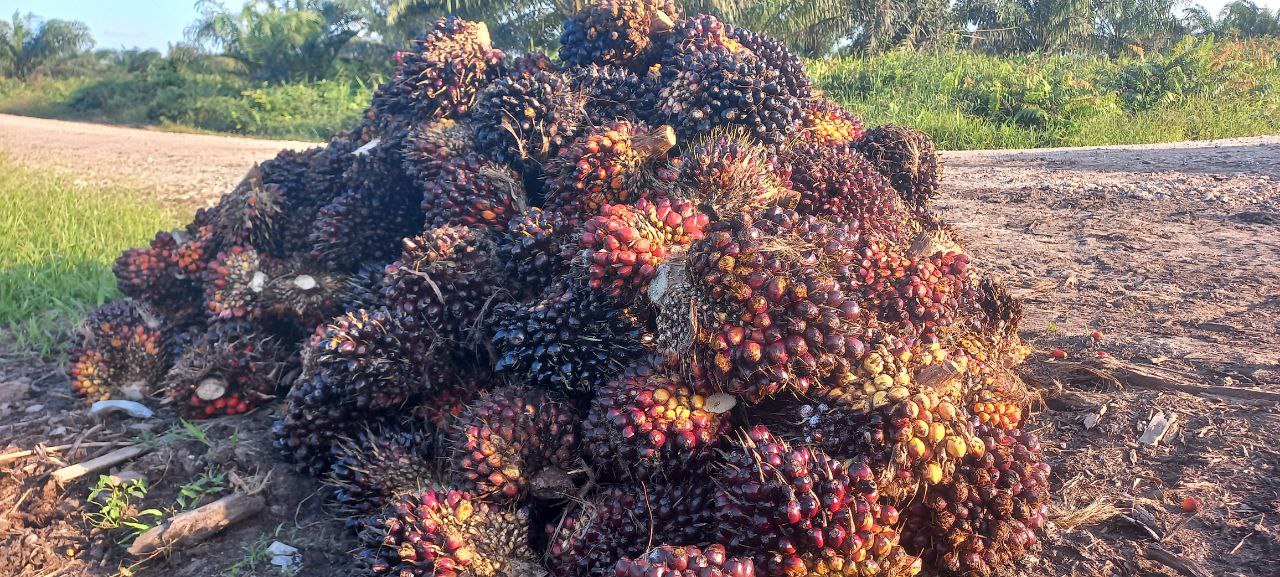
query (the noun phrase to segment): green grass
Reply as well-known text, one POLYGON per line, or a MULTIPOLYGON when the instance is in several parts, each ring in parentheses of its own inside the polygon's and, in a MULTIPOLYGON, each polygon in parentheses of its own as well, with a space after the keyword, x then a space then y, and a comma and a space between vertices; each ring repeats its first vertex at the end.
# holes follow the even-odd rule
POLYGON ((138 195, 122 190, 77 185, 73 179, 48 172, 22 168, 0 155, 0 230, 6 231, 0 237, 0 327, 18 348, 48 355, 60 353, 60 336, 83 317, 86 311, 119 296, 111 270, 114 260, 123 249, 144 244, 159 230, 180 224, 175 215, 160 207, 138 201, 138 195))

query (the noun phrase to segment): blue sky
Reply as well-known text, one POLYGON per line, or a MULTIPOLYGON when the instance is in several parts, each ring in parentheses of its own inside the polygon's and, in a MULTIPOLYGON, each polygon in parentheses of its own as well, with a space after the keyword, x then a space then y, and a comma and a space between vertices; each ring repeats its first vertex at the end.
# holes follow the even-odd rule
MULTIPOLYGON (((17 10, 34 13, 47 18, 61 18, 79 20, 88 23, 99 48, 136 47, 166 49, 169 44, 183 40, 184 30, 196 17, 195 0, 0 0, 0 17, 7 19, 17 10)), ((1199 2, 1209 7, 1214 14, 1230 0, 1205 0, 1199 2)), ((1254 0, 1259 4, 1275 9, 1280 8, 1280 0, 1254 0)), ((240 0, 227 0, 229 6, 240 6, 240 0)))

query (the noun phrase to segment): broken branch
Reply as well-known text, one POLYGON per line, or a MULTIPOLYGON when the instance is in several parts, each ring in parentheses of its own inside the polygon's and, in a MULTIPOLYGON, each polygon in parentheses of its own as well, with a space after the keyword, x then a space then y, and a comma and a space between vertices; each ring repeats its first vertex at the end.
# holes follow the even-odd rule
POLYGON ((233 493, 214 502, 176 516, 166 523, 150 529, 138 537, 128 549, 129 553, 136 556, 146 555, 171 546, 199 542, 215 534, 225 528, 260 511, 265 505, 263 498, 237 493, 233 493))
POLYGON ((52 473, 52 479, 60 483, 66 483, 86 475, 101 471, 134 458, 148 451, 149 447, 142 445, 130 445, 113 451, 101 456, 82 463, 71 465, 57 470, 52 473))
POLYGON ((1212 395, 1245 399, 1280 402, 1280 392, 1249 388, 1202 384, 1195 381, 1193 376, 1175 370, 1151 366, 1142 366, 1124 362, 1111 358, 1100 358, 1066 366, 1063 370, 1078 380, 1084 379, 1109 381, 1128 387, 1178 391, 1196 395, 1212 395))

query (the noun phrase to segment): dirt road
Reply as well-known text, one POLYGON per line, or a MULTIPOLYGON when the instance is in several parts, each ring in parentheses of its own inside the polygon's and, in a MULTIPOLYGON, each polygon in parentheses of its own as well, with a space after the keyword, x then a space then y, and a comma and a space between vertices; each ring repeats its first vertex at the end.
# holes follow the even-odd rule
MULTIPOLYGON (((1166 371, 1203 387, 1231 386, 1280 393, 1280 164, 1280 136, 1166 145, 947 153, 943 195, 935 203, 981 266, 999 274, 1027 306, 1023 337, 1036 348, 1026 376, 1047 400, 1033 427, 1041 434, 1052 466, 1055 497, 1043 556, 1027 560, 1029 573, 1060 576, 1189 575, 1247 576, 1274 574, 1273 560, 1280 557, 1280 416, 1275 402, 1260 402, 1228 394, 1199 394, 1140 388, 1093 373, 1070 370, 1076 361, 1105 355, 1147 370, 1166 371), (1156 412, 1176 416, 1173 428, 1156 447, 1136 442, 1156 412), (1188 513, 1179 506, 1184 496, 1202 499, 1205 507, 1188 513), (1050 349, 1063 349, 1066 361, 1049 360, 1050 349)), ((253 162, 272 156, 277 149, 304 144, 102 127, 0 115, 0 151, 23 164, 59 167, 89 181, 132 184, 167 202, 204 204, 230 188, 253 162)), ((67 442, 48 431, 86 420, 80 410, 67 415, 31 420, 0 440, 0 447, 21 438, 45 438, 48 444, 67 442)), ((168 563, 196 576, 213 553, 199 550, 176 555, 168 563)), ((256 536, 247 528, 212 548, 233 554, 256 536)), ((272 507, 291 514, 301 493, 288 484, 272 507)), ((305 553, 343 559, 341 549, 318 539, 305 553)), ((52 400, 61 390, 49 387, 43 398, 52 407, 72 407, 70 400, 52 400)), ((18 552, 10 551, 14 561, 36 563, 40 550, 18 552)), ((7 538, 22 543, 43 533, 30 529, 7 538)), ((269 415, 259 415, 250 427, 269 427, 269 415)))

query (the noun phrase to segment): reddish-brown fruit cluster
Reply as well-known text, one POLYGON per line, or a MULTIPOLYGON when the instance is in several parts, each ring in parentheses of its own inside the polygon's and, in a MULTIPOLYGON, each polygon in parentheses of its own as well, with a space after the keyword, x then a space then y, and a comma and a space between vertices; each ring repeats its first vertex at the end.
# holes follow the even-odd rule
POLYGON ((563 497, 573 486, 567 472, 573 469, 578 447, 578 426, 580 418, 571 405, 542 391, 522 388, 508 388, 495 391, 482 397, 462 413, 455 428, 452 464, 456 479, 476 496, 512 502, 531 491, 536 495, 551 498, 563 497))
POLYGON ((953 481, 926 492, 906 513, 903 542, 921 555, 944 574, 986 577, 1011 564, 1033 549, 1038 541, 1037 532, 1046 524, 1050 467, 1043 461, 1039 441, 1034 434, 1015 429, 1007 431, 983 426, 977 430, 984 450, 968 454, 958 468, 953 481))
POLYGON ((687 201, 662 199, 651 202, 645 198, 632 205, 606 205, 599 214, 586 221, 581 240, 588 272, 589 286, 614 298, 629 297, 646 290, 649 281, 657 273, 657 268, 671 253, 673 249, 684 247, 702 238, 708 219, 706 215, 698 211, 687 201))
POLYGON ((550 540, 546 554, 546 562, 552 577, 612 577, 618 559, 641 555, 656 543, 695 543, 708 541, 713 523, 712 509, 713 495, 712 486, 704 481, 689 483, 656 483, 608 486, 568 512, 562 519, 548 524, 547 530, 550 540))
POLYGON ((615 577, 755 577, 754 565, 751 559, 730 557, 723 545, 713 544, 705 547, 663 545, 635 559, 624 558, 615 565, 615 577))
POLYGON ((657 57, 655 35, 671 30, 680 11, 672 0, 599 0, 574 13, 565 23, 560 39, 559 59, 571 66, 585 66, 593 64, 605 64, 626 67, 640 71, 645 70, 657 57))
POLYGON ((607 126, 596 128, 575 140, 551 159, 546 167, 547 209, 559 212, 573 223, 581 222, 610 204, 630 204, 652 192, 653 183, 649 179, 647 164, 663 155, 675 144, 674 134, 667 126, 652 130, 625 120, 617 120, 607 126))
POLYGON ((908 127, 887 124, 870 129, 854 144, 855 148, 869 159, 891 183, 893 187, 912 210, 923 217, 929 215, 928 203, 939 191, 942 170, 934 141, 928 134, 908 127))
POLYGON ((474 153, 465 156, 456 156, 441 164, 435 178, 424 184, 422 206, 426 227, 459 226, 470 226, 503 229, 518 212, 528 207, 520 176, 509 168, 494 163, 474 153))
POLYGON ((159 381, 169 367, 170 355, 166 341, 165 318, 144 303, 131 300, 122 300, 109 303, 91 312, 75 331, 76 342, 71 347, 68 362, 68 372, 73 388, 88 400, 93 401, 110 398, 115 392, 123 388, 131 388, 145 394, 159 381))
POLYGON ((180 231, 172 233, 162 231, 156 234, 148 247, 125 250, 117 259, 113 268, 118 287, 122 293, 137 300, 146 302, 167 312, 172 316, 176 312, 200 301, 200 294, 196 282, 200 279, 207 258, 204 243, 187 239, 186 234, 180 231))
POLYGON ((926 343, 937 341, 939 329, 951 325, 963 300, 970 295, 973 282, 967 255, 947 252, 903 262, 900 275, 896 269, 889 286, 874 297, 880 321, 896 326, 900 334, 917 336, 926 343))
POLYGON ((360 535, 361 547, 356 553, 358 574, 364 576, 423 577, 516 577, 537 574, 537 562, 527 543, 528 522, 527 513, 488 504, 463 491, 429 489, 399 496, 368 523, 360 535))
POLYGON ((793 577, 807 575, 911 575, 919 571, 919 561, 906 553, 899 544, 896 530, 898 513, 892 505, 882 505, 869 467, 855 463, 849 468, 815 448, 793 448, 759 425, 744 434, 729 452, 717 482, 715 505, 717 532, 715 540, 734 551, 754 557, 756 574, 768 577, 793 577))
POLYGON ((439 20, 425 36, 412 40, 412 50, 397 53, 398 64, 395 76, 378 90, 373 99, 372 108, 384 115, 402 115, 426 119, 462 117, 471 111, 480 91, 488 81, 501 72, 502 52, 492 48, 488 28, 484 23, 466 21, 455 17, 447 17, 439 20))
POLYGON ((292 262, 274 267, 268 272, 270 279, 267 284, 264 295, 266 309, 273 318, 284 320, 293 324, 300 334, 306 334, 325 321, 343 311, 344 304, 351 301, 355 290, 348 275, 331 272, 299 262, 292 262))
POLYGON ((224 415, 242 414, 273 398, 286 370, 287 348, 278 338, 256 333, 252 324, 242 321, 230 321, 217 324, 202 333, 190 335, 191 342, 184 347, 164 381, 167 395, 176 401, 179 412, 188 418, 201 419, 224 415))
POLYGON ((450 159, 457 157, 464 157, 474 152, 475 142, 473 130, 469 122, 445 118, 419 124, 411 129, 406 140, 406 148, 404 152, 404 170, 420 187, 435 180, 441 170, 450 159))
POLYGON ((270 278, 265 271, 268 264, 259 252, 253 248, 237 245, 219 253, 205 270, 205 312, 210 322, 237 320, 254 320, 262 315, 267 305, 264 293, 270 278))
POLYGON ((806 144, 792 150, 791 185, 800 195, 797 212, 835 219, 843 223, 856 224, 864 234, 870 233, 900 241, 907 238, 912 217, 886 179, 860 154, 848 148, 806 144))
POLYGON ((271 253, 278 243, 273 231, 284 213, 284 191, 280 185, 263 183, 263 167, 255 165, 232 191, 223 196, 213 211, 212 220, 213 234, 223 246, 246 246, 271 253))
POLYGON ((332 378, 332 402, 352 407, 352 411, 367 411, 400 408, 425 388, 421 367, 414 361, 413 343, 406 342, 403 325, 388 310, 357 310, 337 317, 328 324, 317 327, 304 371, 305 377, 324 376, 332 378))
POLYGON ((573 88, 567 74, 553 71, 540 71, 528 76, 502 78, 492 83, 480 94, 472 120, 475 127, 478 149, 494 160, 521 170, 534 169, 555 155, 575 138, 585 131, 585 97, 573 88))
POLYGON ((866 133, 862 121, 834 101, 824 97, 813 99, 806 108, 803 119, 804 138, 808 141, 822 146, 833 147, 845 146, 861 138, 866 133))
POLYGON ((618 471, 624 479, 678 478, 703 471, 707 464, 714 461, 713 453, 730 424, 727 413, 715 406, 709 406, 706 387, 687 383, 676 364, 655 358, 633 366, 597 391, 583 426, 584 444, 600 472, 618 471))
POLYGON ((498 269, 494 259, 496 247, 490 236, 480 227, 446 226, 432 229, 416 237, 402 240, 404 249, 400 259, 386 269, 383 294, 388 307, 399 315, 421 326, 433 336, 459 343, 474 342, 480 315, 489 309, 493 300, 503 294, 498 278, 498 269))

